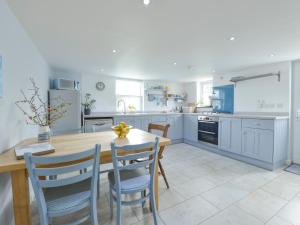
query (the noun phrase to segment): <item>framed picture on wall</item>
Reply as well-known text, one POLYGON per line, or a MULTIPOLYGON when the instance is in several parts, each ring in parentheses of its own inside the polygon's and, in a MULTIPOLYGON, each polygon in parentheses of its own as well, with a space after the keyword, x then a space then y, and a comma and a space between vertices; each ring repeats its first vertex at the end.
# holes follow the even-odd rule
POLYGON ((3 59, 1 55, 0 56, 0 98, 4 97, 3 96, 3 59))

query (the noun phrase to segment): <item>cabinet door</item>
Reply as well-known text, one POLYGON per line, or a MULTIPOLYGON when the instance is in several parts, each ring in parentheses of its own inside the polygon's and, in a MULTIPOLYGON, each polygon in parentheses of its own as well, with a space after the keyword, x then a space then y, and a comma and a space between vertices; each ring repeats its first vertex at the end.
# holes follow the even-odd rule
POLYGON ((272 162, 273 160, 273 155, 274 139, 274 135, 273 131, 269 130, 262 130, 256 129, 256 146, 258 154, 258 159, 264 161, 268 162, 272 162))
POLYGON ((242 148, 242 120, 240 119, 233 119, 235 118, 231 119, 231 129, 230 152, 236 153, 237 154, 241 154, 242 148))
POLYGON ((119 117, 114 117, 113 121, 114 119, 114 125, 118 125, 120 122, 124 121, 125 117, 121 117, 117 116, 119 117))
POLYGON ((140 117, 139 120, 139 129, 140 129, 147 132, 148 130, 149 123, 151 123, 151 116, 142 116, 144 117, 140 117))
POLYGON ((123 121, 124 122, 128 125, 130 125, 134 127, 132 128, 136 128, 135 119, 135 117, 125 116, 124 117, 120 117, 115 121, 117 121, 117 125, 118 124, 123 121))
POLYGON ((151 121, 152 119, 152 123, 163 123, 167 122, 167 120, 166 116, 161 116, 155 115, 157 116, 152 116, 151 121))
POLYGON ((183 137, 183 117, 182 115, 178 115, 176 116, 175 117, 175 139, 182 139, 183 137))
POLYGON ((219 123, 219 148, 223 150, 230 151, 231 145, 231 119, 225 118, 220 118, 219 123))
POLYGON ((251 128, 243 128, 242 141, 242 154, 246 156, 254 158, 258 158, 258 154, 257 149, 255 143, 255 129, 251 128))
POLYGON ((185 115, 184 118, 184 139, 196 142, 197 140, 198 142, 198 121, 197 116, 193 115, 185 115))
POLYGON ((175 140, 176 138, 176 118, 173 116, 168 116, 167 118, 167 122, 170 126, 168 132, 168 138, 172 139, 170 140, 175 140))

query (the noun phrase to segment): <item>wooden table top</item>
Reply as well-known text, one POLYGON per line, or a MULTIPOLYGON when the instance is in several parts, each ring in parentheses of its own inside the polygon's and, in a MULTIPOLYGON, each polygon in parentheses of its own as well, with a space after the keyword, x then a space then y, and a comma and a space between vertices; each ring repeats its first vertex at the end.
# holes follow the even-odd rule
MULTIPOLYGON (((116 144, 121 146, 126 145, 140 144, 154 141, 156 135, 137 129, 132 129, 129 133, 125 139, 121 139, 117 138, 113 131, 100 132, 96 133, 84 133, 68 135, 55 136, 51 137, 49 142, 55 147, 55 152, 47 155, 52 156, 62 155, 74 153, 93 148, 97 144, 101 144, 101 155, 111 154, 111 148, 110 146, 111 142, 115 142, 116 144)), ((25 168, 25 164, 24 160, 17 160, 15 155, 14 148, 9 149, 0 155, 0 173, 13 171, 23 169, 25 168)), ((19 146, 37 143, 37 138, 30 138, 32 139, 27 139, 16 145, 19 146)), ((162 146, 170 144, 170 139, 161 137, 159 145, 162 146)))

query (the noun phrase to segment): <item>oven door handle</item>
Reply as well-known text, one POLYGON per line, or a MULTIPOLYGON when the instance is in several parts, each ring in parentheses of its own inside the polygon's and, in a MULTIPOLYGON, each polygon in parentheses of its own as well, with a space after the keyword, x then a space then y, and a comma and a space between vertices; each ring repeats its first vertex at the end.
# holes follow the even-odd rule
POLYGON ((219 122, 213 121, 214 122, 208 121, 198 121, 198 123, 204 123, 213 124, 217 124, 219 122))
POLYGON ((202 130, 198 130, 198 132, 205 133, 205 134, 209 134, 216 135, 216 133, 212 132, 204 131, 202 130))

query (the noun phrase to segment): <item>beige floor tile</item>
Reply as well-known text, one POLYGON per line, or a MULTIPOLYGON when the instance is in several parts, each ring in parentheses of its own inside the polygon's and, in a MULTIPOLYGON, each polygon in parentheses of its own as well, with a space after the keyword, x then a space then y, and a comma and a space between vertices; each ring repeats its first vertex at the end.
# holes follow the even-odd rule
MULTIPOLYGON (((153 217, 148 217, 136 223, 132 224, 133 225, 154 225, 153 217)), ((158 225, 166 225, 160 218, 158 215, 158 225)))
POLYGON ((282 209, 280 211, 278 214, 278 216, 286 221, 287 221, 295 225, 299 225, 300 223, 300 196, 299 198, 298 196, 293 199, 282 209))
POLYGON ((277 216, 274 217, 269 221, 264 225, 293 225, 293 224, 286 221, 277 216))
POLYGON ((165 223, 167 225, 196 225, 218 212, 218 209, 205 200, 198 196, 198 197, 193 198, 182 203, 172 208, 166 210, 160 213, 160 215, 162 219, 165 223))
POLYGON ((284 200, 274 195, 262 190, 257 190, 257 191, 251 194, 239 202, 238 201, 237 206, 255 217, 264 223, 271 219, 283 206, 287 204, 287 201, 284 200))
POLYGON ((199 195, 204 192, 209 190, 215 187, 216 185, 204 178, 196 178, 198 179, 194 179, 179 185, 174 186, 175 191, 177 192, 186 199, 199 195))
POLYGON ((214 170, 206 175, 204 175, 205 178, 212 182, 216 185, 220 185, 230 181, 239 177, 241 175, 239 175, 235 173, 225 169, 220 169, 222 170, 214 170))
POLYGON ((252 192, 271 181, 272 180, 279 175, 276 174, 268 171, 262 171, 260 172, 254 173, 249 175, 245 175, 237 178, 231 181, 230 182, 235 185, 242 189, 247 191, 252 192))
POLYGON ((220 158, 216 160, 209 162, 204 165, 206 165, 212 168, 212 169, 219 170, 233 165, 239 162, 230 158, 222 157, 224 158, 220 158))
POLYGON ((249 194, 250 193, 230 183, 225 184, 217 187, 209 191, 202 194, 201 196, 212 204, 220 209, 223 209, 240 200, 249 194))
POLYGON ((263 225, 263 223, 254 217, 250 215, 241 209, 235 206, 232 206, 225 210, 224 210, 202 223, 199 224, 204 225, 263 225))
POLYGON ((267 191, 284 199, 289 200, 290 200, 297 195, 300 191, 300 184, 297 184, 293 182, 289 182, 281 180, 282 179, 276 179, 269 183, 268 183, 262 187, 262 189, 267 191))

